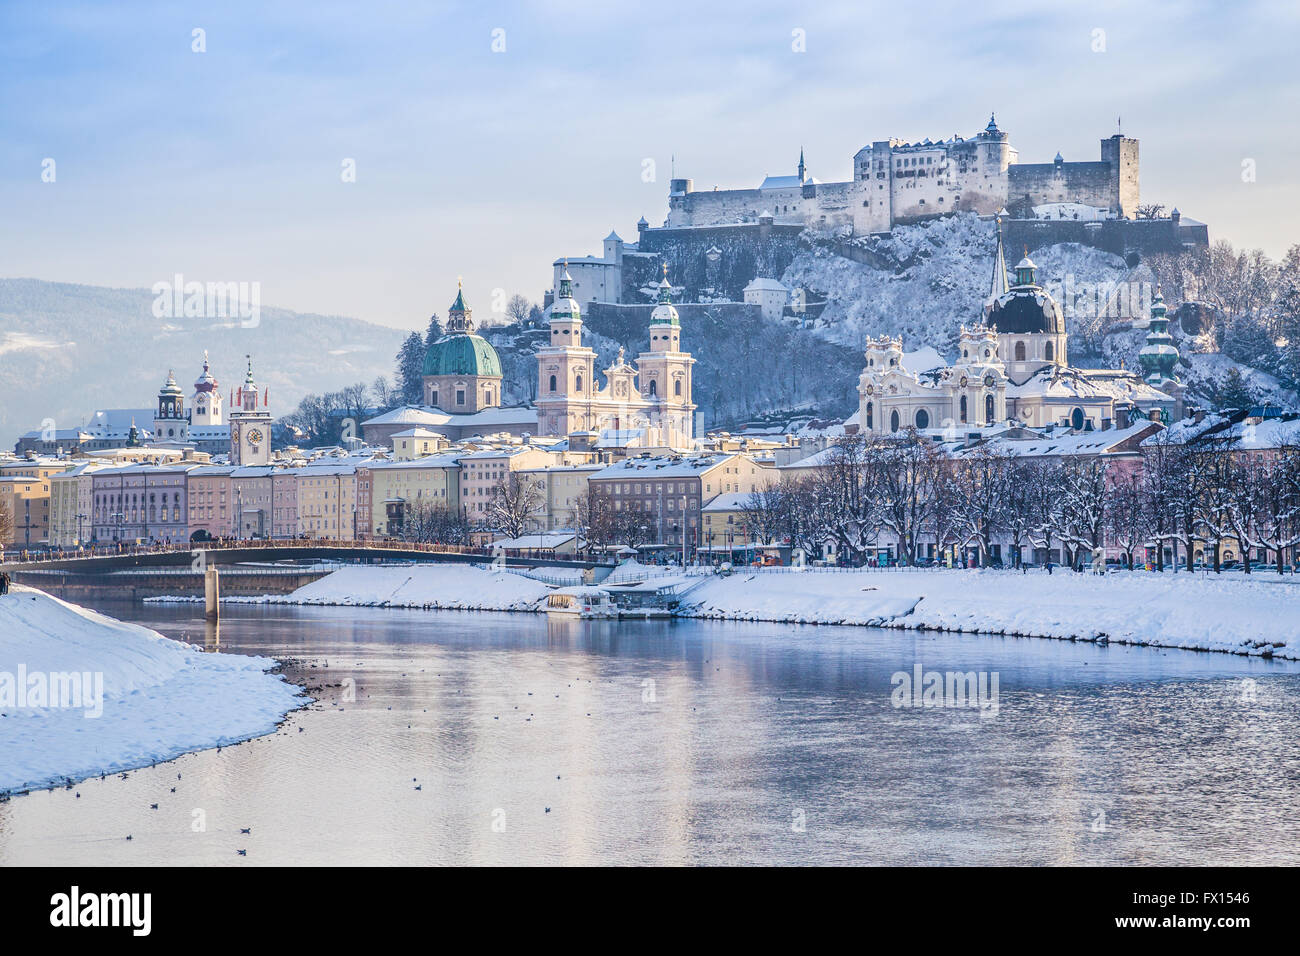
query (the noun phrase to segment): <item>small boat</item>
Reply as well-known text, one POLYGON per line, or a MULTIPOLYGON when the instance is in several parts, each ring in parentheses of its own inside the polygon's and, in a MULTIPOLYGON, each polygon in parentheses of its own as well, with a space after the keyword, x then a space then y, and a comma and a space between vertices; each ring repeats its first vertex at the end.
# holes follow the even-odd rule
POLYGON ((584 586, 559 588, 547 596, 545 610, 548 615, 563 616, 574 616, 582 618, 617 618, 618 610, 607 591, 597 587, 584 586))

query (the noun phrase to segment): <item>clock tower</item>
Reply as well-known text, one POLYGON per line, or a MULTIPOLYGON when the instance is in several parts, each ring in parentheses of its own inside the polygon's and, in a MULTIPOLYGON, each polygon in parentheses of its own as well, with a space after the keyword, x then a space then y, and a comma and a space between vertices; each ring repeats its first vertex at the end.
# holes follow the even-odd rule
POLYGON ((251 367, 251 356, 246 356, 248 367, 244 382, 237 391, 230 416, 230 464, 240 466, 264 465, 270 462, 271 429, 272 419, 266 408, 266 395, 264 390, 260 390, 254 379, 251 367), (259 396, 263 406, 259 409, 259 396))

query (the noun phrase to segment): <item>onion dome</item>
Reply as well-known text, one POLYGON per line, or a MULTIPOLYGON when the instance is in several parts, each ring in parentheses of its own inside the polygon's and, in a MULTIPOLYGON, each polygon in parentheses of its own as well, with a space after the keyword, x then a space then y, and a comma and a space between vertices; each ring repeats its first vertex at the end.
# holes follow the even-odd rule
POLYGON ((218 388, 218 382, 211 373, 209 367, 208 354, 205 350, 204 355, 203 370, 199 378, 195 381, 194 386, 196 392, 215 392, 218 388))
POLYGON ((663 269, 664 276, 658 286, 658 303, 653 310, 650 321, 650 325, 663 325, 680 326, 678 313, 671 301, 671 287, 667 279, 667 264, 664 262, 663 269))
POLYGON ((569 273, 566 260, 555 299, 548 310, 550 320, 575 321, 581 321, 580 308, 572 294, 572 279, 569 273))
POLYGON ((174 371, 170 370, 168 376, 159 393, 159 398, 179 397, 183 397, 183 392, 176 382, 174 376, 174 371))
POLYGON ((1158 286, 1151 307, 1149 326, 1145 344, 1139 352, 1139 360, 1144 373, 1144 379, 1153 386, 1158 386, 1167 381, 1176 380, 1173 372, 1179 358, 1179 353, 1168 330, 1167 308, 1158 286))

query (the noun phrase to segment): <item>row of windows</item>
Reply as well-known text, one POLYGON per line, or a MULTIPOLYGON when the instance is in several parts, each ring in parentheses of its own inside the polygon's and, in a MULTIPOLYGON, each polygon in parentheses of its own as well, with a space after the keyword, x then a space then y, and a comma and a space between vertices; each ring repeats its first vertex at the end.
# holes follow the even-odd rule
MULTIPOLYGON (((920 409, 915 413, 914 424, 917 429, 925 429, 931 426, 931 418, 929 412, 925 409, 920 409)), ((986 395, 985 400, 985 421, 991 425, 995 420, 995 404, 993 395, 986 395)), ((962 395, 959 402, 959 421, 964 424, 968 422, 968 403, 967 396, 962 395)), ((898 432, 903 425, 898 411, 894 409, 890 416, 890 432, 898 432)), ((865 409, 866 417, 866 428, 871 430, 874 426, 874 402, 868 402, 865 409)))

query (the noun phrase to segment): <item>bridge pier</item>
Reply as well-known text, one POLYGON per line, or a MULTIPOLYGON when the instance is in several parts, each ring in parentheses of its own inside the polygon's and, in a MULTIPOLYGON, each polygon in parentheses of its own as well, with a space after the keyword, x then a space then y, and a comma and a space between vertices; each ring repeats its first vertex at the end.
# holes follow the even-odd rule
POLYGON ((216 623, 219 619, 219 588, 218 571, 216 565, 209 565, 206 569, 204 580, 206 621, 216 623))

